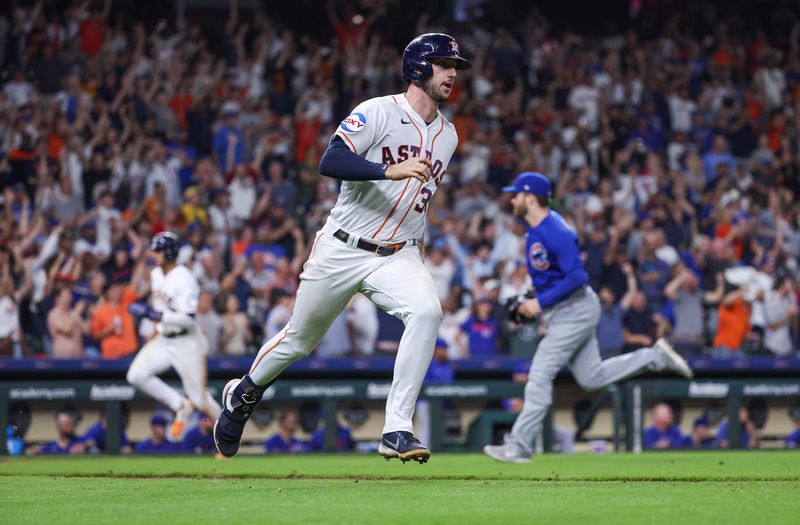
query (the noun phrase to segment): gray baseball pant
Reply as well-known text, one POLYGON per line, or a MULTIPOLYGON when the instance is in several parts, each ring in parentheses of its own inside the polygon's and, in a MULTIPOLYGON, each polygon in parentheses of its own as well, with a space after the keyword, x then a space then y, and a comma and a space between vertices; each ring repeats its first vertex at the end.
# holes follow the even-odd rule
POLYGON ((605 360, 601 360, 596 335, 596 331, 601 309, 599 301, 595 293, 589 286, 576 292, 544 313, 543 318, 547 328, 534 356, 525 390, 524 407, 512 427, 511 438, 528 453, 532 452, 533 441, 541 429, 542 422, 552 402, 553 380, 561 368, 568 363, 572 373, 579 385, 587 390, 596 390, 621 380, 649 370, 660 370, 666 367, 666 363, 660 351, 654 348, 646 348, 605 360))

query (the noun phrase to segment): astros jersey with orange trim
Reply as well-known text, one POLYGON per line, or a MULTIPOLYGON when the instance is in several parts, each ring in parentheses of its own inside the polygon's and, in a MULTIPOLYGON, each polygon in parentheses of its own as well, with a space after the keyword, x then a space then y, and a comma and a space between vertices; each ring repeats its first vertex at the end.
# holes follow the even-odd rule
POLYGON ((403 93, 370 99, 360 104, 340 124, 334 135, 341 137, 352 151, 370 161, 378 163, 393 164, 415 157, 425 156, 433 163, 431 178, 425 185, 413 178, 397 181, 386 180, 374 181, 344 181, 338 200, 331 213, 331 218, 336 225, 363 238, 380 242, 395 242, 410 239, 422 239, 428 204, 441 181, 457 144, 457 135, 454 127, 439 111, 431 123, 427 124, 411 107, 403 93))

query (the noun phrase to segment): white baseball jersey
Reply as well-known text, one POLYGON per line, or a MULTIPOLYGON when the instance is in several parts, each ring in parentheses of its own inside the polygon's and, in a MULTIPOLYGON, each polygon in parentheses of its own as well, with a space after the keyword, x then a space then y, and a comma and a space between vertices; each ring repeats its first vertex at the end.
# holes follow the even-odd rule
MULTIPOLYGON (((161 267, 156 267, 151 270, 150 278, 153 309, 160 312, 170 311, 187 314, 195 314, 199 296, 199 286, 197 280, 192 273, 186 266, 179 264, 165 275, 161 267)), ((157 331, 162 334, 170 334, 181 331, 183 327, 163 322, 158 322, 157 331)))
POLYGON ((433 122, 427 124, 411 107, 403 93, 368 100, 358 105, 340 125, 334 135, 341 137, 352 151, 370 161, 378 163, 395 164, 412 157, 426 156, 433 163, 431 180, 424 184, 413 178, 397 181, 384 180, 374 181, 344 181, 336 204, 329 218, 340 228, 366 239, 381 242, 396 242, 412 239, 422 239, 428 203, 441 182, 458 140, 454 126, 439 112, 433 122))
MULTIPOLYGON (((137 354, 127 373, 128 382, 178 413, 184 408, 188 399, 197 408, 215 419, 220 415, 221 408, 206 387, 207 381, 206 355, 208 351, 208 342, 197 329, 196 320, 191 323, 195 326, 186 333, 186 327, 174 323, 159 321, 156 328, 159 334, 167 336, 185 332, 176 337, 156 337, 147 342, 137 354), (181 379, 185 395, 179 392, 157 377, 155 377, 173 367, 181 379)), ((187 267, 179 264, 166 274, 159 266, 150 271, 152 308, 160 312, 171 312, 185 314, 195 314, 199 295, 199 286, 196 279, 187 267)))
POLYGON ((384 433, 399 431, 413 432, 412 419, 416 400, 431 359, 442 314, 434 282, 417 247, 407 243, 390 256, 380 256, 370 251, 357 248, 357 238, 379 243, 398 243, 423 237, 428 204, 441 181, 457 143, 456 130, 439 112, 429 125, 412 109, 404 94, 371 99, 357 106, 341 124, 332 138, 340 137, 352 151, 372 162, 393 164, 424 155, 432 161, 432 178, 425 184, 414 178, 397 181, 344 181, 338 200, 324 228, 319 232, 301 277, 292 314, 285 327, 263 345, 248 374, 258 384, 267 384, 276 378, 287 366, 310 353, 320 342, 355 293, 360 292, 377 306, 405 322, 405 328, 397 352, 392 385, 387 396, 384 433), (345 242, 333 235, 338 227, 354 235, 345 242))

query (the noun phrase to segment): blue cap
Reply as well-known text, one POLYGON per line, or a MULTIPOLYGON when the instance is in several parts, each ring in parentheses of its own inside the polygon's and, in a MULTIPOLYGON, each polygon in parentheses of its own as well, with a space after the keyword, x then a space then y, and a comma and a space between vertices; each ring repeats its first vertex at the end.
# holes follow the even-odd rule
POLYGON ((537 172, 523 172, 517 176, 513 184, 502 188, 503 192, 517 193, 522 192, 527 192, 535 195, 551 197, 551 183, 545 176, 537 172))
POLYGON ((445 348, 445 349, 449 348, 449 346, 447 342, 443 339, 439 338, 436 338, 435 348, 445 348))
POLYGON ((151 417, 150 424, 152 426, 162 426, 166 427, 168 423, 166 418, 160 414, 156 414, 151 417))
POLYGON ((699 416, 694 420, 693 424, 693 428, 697 428, 699 426, 710 426, 710 422, 707 416, 699 416))

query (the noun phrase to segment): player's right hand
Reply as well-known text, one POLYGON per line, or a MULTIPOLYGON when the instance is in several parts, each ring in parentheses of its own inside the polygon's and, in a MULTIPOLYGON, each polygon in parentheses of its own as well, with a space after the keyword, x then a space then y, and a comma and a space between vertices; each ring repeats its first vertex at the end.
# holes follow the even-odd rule
POLYGON ((408 178, 415 178, 424 184, 430 179, 432 164, 427 158, 419 157, 413 157, 399 163, 391 165, 386 169, 385 174, 387 180, 402 180, 408 178))

